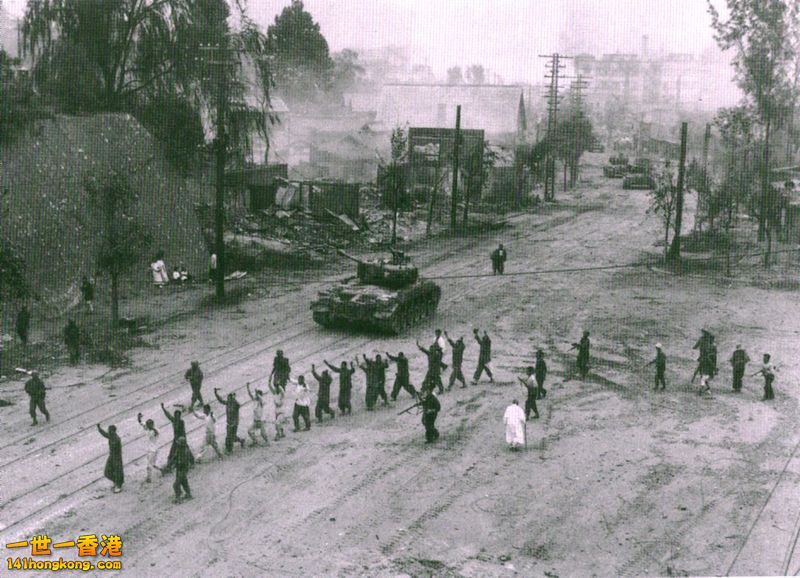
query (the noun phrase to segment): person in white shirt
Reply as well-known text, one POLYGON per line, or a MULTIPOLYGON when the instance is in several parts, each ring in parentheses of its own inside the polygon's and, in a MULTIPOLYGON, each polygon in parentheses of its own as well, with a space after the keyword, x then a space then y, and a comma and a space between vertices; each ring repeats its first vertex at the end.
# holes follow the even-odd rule
POLYGON ((255 397, 251 391, 249 381, 246 385, 248 394, 250 398, 254 403, 253 410, 253 422, 251 426, 248 430, 248 434, 251 439, 251 446, 257 445, 256 432, 259 432, 266 445, 269 443, 263 419, 264 402, 263 397, 263 391, 259 389, 255 389, 255 397))
POLYGON ((764 377, 764 396, 761 401, 765 401, 774 399, 774 393, 772 385, 775 377, 776 366, 772 363, 770 354, 763 354, 761 369, 752 375, 754 376, 760 374, 764 377))
POLYGON ((289 380, 295 387, 295 401, 293 414, 294 432, 300 431, 299 422, 299 418, 302 417, 305 424, 305 431, 310 430, 310 414, 311 394, 309 388, 305 382, 304 375, 299 375, 297 381, 289 380))
POLYGON ((275 441, 279 440, 285 437, 284 426, 285 417, 284 410, 285 388, 280 385, 273 385, 273 376, 271 375, 268 381, 268 387, 272 396, 274 405, 275 421, 274 423, 276 432, 275 441))
POLYGON ((526 417, 524 411, 519 407, 517 399, 513 403, 506 408, 504 416, 504 422, 506 429, 506 441, 512 451, 517 451, 519 447, 525 445, 526 441, 525 436, 525 429, 526 417))
POLYGON ((158 440, 159 432, 155 427, 152 419, 147 419, 144 423, 142 422, 143 414, 139 413, 137 417, 138 422, 142 427, 146 433, 148 439, 147 462, 147 470, 145 482, 150 484, 152 480, 152 475, 154 470, 161 470, 156 466, 156 462, 158 451, 158 440))
POLYGON ((152 272, 154 284, 160 288, 162 288, 169 283, 169 275, 166 266, 163 260, 163 252, 159 252, 156 257, 156 260, 150 265, 152 272))
POLYGON ((216 440, 216 419, 209 404, 204 404, 203 409, 204 414, 198 414, 196 411, 192 410, 194 416, 204 422, 205 432, 204 444, 197 458, 197 461, 201 461, 209 448, 214 450, 218 458, 222 459, 223 455, 216 440))
POLYGON ((435 338, 434 342, 438 345, 442 352, 442 357, 446 356, 447 350, 448 342, 444 335, 442 335, 442 329, 435 329, 435 338))

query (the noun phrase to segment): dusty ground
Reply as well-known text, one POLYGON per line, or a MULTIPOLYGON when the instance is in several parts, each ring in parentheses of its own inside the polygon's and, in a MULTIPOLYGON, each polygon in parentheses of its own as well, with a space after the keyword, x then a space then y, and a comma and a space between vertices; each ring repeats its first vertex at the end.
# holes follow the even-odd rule
MULTIPOLYGON (((307 306, 321 281, 314 281, 205 316, 181 319, 159 335, 160 348, 137 351, 131 369, 109 373, 99 366, 64 370, 49 378, 53 423, 31 429, 20 391, 0 390, 20 403, 0 410, 0 539, 5 544, 43 530, 58 541, 86 533, 119 533, 124 539, 124 574, 140 576, 313 575, 557 575, 780 574, 800 569, 800 554, 793 556, 799 526, 797 492, 800 468, 796 378, 796 292, 760 289, 747 282, 695 275, 674 276, 654 267, 525 276, 438 279, 444 291, 437 317, 396 340, 321 331, 311 321, 307 306), (187 403, 189 390, 179 375, 191 359, 199 358, 206 373, 205 392, 210 398, 213 386, 242 393, 245 382, 263 383, 276 348, 286 351, 296 371, 309 372, 311 364, 350 358, 359 353, 404 350, 412 356, 413 376, 419 384, 425 367, 413 341, 430 342, 435 326, 468 337, 475 325, 493 335, 498 385, 482 384, 442 395, 439 443, 425 446, 418 415, 396 413, 410 404, 408 397, 371 414, 363 410, 363 375, 357 377, 354 414, 288 437, 269 448, 249 448, 221 461, 200 465, 189 474, 195 501, 173 507, 170 478, 144 486, 144 443, 134 417, 139 410, 155 418, 167 446, 171 433, 157 404, 187 403), (542 419, 528 423, 529 447, 517 455, 505 449, 501 416, 510 399, 524 397, 515 377, 531 362, 536 346, 546 349, 550 370, 548 398, 540 404, 542 419), (727 358, 740 341, 754 358, 769 350, 780 365, 775 402, 762 404, 759 378, 748 378, 744 394, 730 394, 727 358), (711 399, 699 398, 689 385, 695 355, 691 348, 702 326, 717 334, 722 368, 711 399), (127 481, 124 493, 114 496, 101 478, 107 443, 93 430, 98 421, 117 424, 123 439, 127 481), (593 333, 592 370, 586 383, 573 378, 574 353, 566 351, 584 327, 593 333), (643 368, 660 340, 669 356, 667 393, 651 392, 652 368, 643 368)), ((508 272, 637 263, 657 253, 658 225, 646 216, 647 196, 600 177, 598 165, 587 167, 585 185, 545 212, 514 217, 512 229, 478 241, 459 240, 421 245, 416 255, 429 276, 455 276, 488 271, 488 253, 498 239, 509 247, 508 272)), ((473 370, 477 347, 468 339, 466 370, 473 370)), ((190 442, 196 447, 201 441, 200 424, 191 420, 190 442)), ((250 422, 250 408, 243 408, 242 424, 250 422)))

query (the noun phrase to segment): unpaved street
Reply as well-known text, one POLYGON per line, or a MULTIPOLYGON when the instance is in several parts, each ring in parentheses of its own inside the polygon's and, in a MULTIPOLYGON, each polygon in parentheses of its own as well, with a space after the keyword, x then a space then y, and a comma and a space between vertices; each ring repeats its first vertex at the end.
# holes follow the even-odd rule
MULTIPOLYGON (((222 311, 185 320, 161 332, 160 349, 134 352, 134 369, 109 381, 103 368, 80 367, 49 378, 52 423, 31 429, 25 399, 17 393, 15 406, 0 409, 0 538, 6 544, 43 531, 58 541, 86 533, 122 535, 124 576, 314 575, 528 575, 779 574, 800 569, 800 554, 792 556, 798 528, 800 465, 796 382, 797 326, 798 295, 787 291, 769 291, 693 275, 678 277, 646 267, 494 277, 466 277, 491 271, 488 254, 499 240, 509 248, 508 273, 638 263, 653 256, 660 226, 646 215, 647 193, 621 190, 619 181, 602 179, 599 155, 588 155, 583 185, 540 213, 513 216, 510 228, 478 240, 438 240, 411 251, 427 276, 436 277, 444 292, 436 317, 397 339, 319 330, 307 307, 324 280, 317 280, 222 311), (353 413, 265 447, 234 451, 233 456, 194 467, 189 478, 195 500, 173 506, 171 476, 143 485, 145 441, 135 413, 154 418, 163 435, 159 462, 165 461, 172 432, 158 405, 188 404, 189 388, 181 376, 191 359, 199 359, 206 374, 203 395, 212 400, 214 386, 246 400, 245 383, 264 384, 276 349, 284 349, 296 372, 310 376, 311 363, 338 362, 364 353, 405 351, 412 359, 412 379, 419 385, 426 367, 414 340, 428 346, 437 326, 467 341, 465 372, 472 373, 478 355, 471 328, 487 329, 492 337, 498 383, 455 389, 441 396, 440 441, 426 446, 418 414, 396 414, 412 403, 405 392, 393 407, 369 413, 363 409, 363 372, 357 373, 353 413), (525 400, 517 380, 539 346, 545 350, 550 371, 547 398, 539 404, 542 419, 529 422, 526 451, 510 453, 504 444, 502 414, 512 399, 525 400), (755 361, 768 350, 780 364, 775 402, 762 404, 760 378, 747 378, 744 394, 730 394, 729 354, 740 341, 755 361), (691 349, 703 326, 717 334, 721 368, 710 399, 699 398, 689 384, 696 352, 691 349), (119 426, 126 466, 125 491, 115 496, 101 477, 108 444, 94 429, 97 422, 119 426), (590 378, 583 383, 574 376, 574 353, 567 350, 585 328, 593 342, 590 378), (668 358, 666 393, 652 392, 652 367, 642 367, 653 357, 655 342, 662 342, 668 358)), ((191 446, 200 449, 201 422, 187 417, 191 446)), ((250 425, 251 408, 244 406, 239 434, 250 425)), ((224 408, 214 401, 214 411, 224 422, 224 408)))

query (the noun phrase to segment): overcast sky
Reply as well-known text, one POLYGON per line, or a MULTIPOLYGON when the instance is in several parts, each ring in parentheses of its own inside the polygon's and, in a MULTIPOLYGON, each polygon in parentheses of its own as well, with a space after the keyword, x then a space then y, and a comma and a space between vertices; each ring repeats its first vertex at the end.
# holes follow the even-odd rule
MULTIPOLYGON (((540 82, 543 66, 536 55, 555 51, 568 52, 584 49, 594 52, 639 52, 642 35, 648 34, 650 50, 692 53, 699 53, 714 46, 705 0, 305 0, 305 6, 319 24, 333 51, 394 45, 410 47, 412 62, 430 65, 439 76, 450 66, 480 63, 504 77, 506 81, 540 82)), ((291 0, 248 0, 250 14, 266 28, 291 0)), ((24 9, 25 0, 0 0, 9 11, 20 15, 24 9)))

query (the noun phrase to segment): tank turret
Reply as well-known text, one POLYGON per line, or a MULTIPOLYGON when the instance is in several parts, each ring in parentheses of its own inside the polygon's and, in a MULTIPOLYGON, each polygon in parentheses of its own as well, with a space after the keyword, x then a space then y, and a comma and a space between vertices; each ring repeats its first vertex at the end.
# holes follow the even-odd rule
POLYGON ((397 334, 416 322, 433 315, 440 299, 441 289, 433 282, 420 279, 418 270, 402 252, 392 251, 392 259, 362 260, 337 249, 338 254, 356 263, 356 276, 345 279, 335 285, 320 292, 318 297, 311 305, 314 321, 326 327, 342 326, 349 327, 357 326, 397 334))

